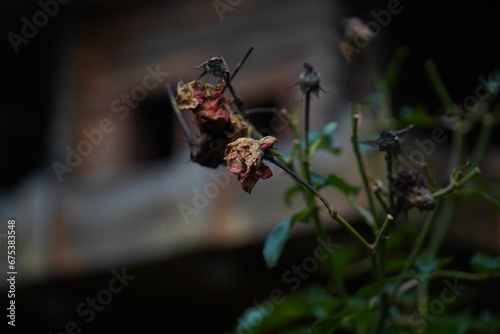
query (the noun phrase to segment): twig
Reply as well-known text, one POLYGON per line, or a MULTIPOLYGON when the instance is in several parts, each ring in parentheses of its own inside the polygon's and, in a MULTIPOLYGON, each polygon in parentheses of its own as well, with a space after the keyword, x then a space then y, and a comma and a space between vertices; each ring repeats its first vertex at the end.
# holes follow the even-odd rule
POLYGON ((361 175, 364 188, 368 199, 370 210, 373 216, 376 217, 376 211, 371 191, 369 185, 366 171, 365 167, 358 144, 358 132, 359 115, 355 111, 355 105, 351 104, 350 108, 352 127, 352 131, 351 140, 354 150, 359 170, 361 175))
POLYGON ((184 134, 189 145, 192 146, 195 144, 195 139, 191 131, 182 115, 182 114, 176 105, 174 96, 171 85, 166 83, 165 88, 169 97, 170 102, 175 114, 178 121, 184 134))
POLYGON ((264 157, 264 158, 282 169, 296 180, 306 188, 320 200, 323 204, 327 210, 331 218, 336 221, 342 226, 357 240, 368 250, 372 251, 372 246, 336 211, 331 205, 326 198, 289 168, 285 164, 278 160, 272 155, 268 155, 264 157))

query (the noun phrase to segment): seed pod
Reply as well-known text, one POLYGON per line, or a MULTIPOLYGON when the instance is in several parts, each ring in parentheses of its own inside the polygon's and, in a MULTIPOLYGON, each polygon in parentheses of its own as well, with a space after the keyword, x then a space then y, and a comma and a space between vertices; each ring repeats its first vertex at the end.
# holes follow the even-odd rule
POLYGON ((211 58, 203 63, 197 66, 196 68, 203 68, 203 73, 197 78, 199 79, 206 74, 210 74, 216 77, 220 78, 224 78, 228 76, 229 72, 227 64, 225 60, 220 56, 216 56, 211 58))
POLYGON ((319 90, 324 90, 320 86, 320 74, 315 71, 313 67, 309 63, 305 62, 303 65, 305 69, 299 76, 299 83, 301 90, 305 95, 309 91, 315 93, 318 98, 319 90))

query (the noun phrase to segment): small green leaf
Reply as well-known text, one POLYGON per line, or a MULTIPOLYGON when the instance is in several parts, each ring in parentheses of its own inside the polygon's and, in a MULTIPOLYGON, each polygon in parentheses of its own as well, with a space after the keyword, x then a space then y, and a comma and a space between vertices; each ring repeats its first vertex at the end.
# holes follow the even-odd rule
POLYGON ((365 307, 364 305, 356 305, 352 306, 348 306, 333 316, 324 318, 319 320, 314 323, 311 329, 311 334, 325 334, 332 333, 340 325, 353 319, 360 314, 365 307))
POLYGON ((285 243, 289 236, 290 231, 293 224, 293 220, 294 219, 290 218, 283 221, 276 226, 271 232, 268 236, 266 240, 264 245, 263 250, 264 259, 268 268, 273 268, 277 263, 282 252, 285 243))
MULTIPOLYGON (((309 156, 312 157, 317 150, 321 149, 329 151, 335 154, 338 154, 339 149, 332 146, 332 141, 331 143, 330 135, 334 132, 337 127, 337 122, 331 122, 326 125, 322 131, 318 132, 311 132, 308 137, 309 141, 309 156)), ((303 147, 305 143, 301 146, 303 147)))
POLYGON ((493 274, 500 273, 500 257, 495 258, 484 253, 478 252, 473 257, 471 260, 471 266, 473 270, 479 273, 484 273, 493 274))
POLYGON ((325 175, 325 176, 314 173, 311 173, 311 181, 312 185, 318 189, 318 190, 326 186, 330 186, 339 190, 345 195, 348 196, 355 195, 359 192, 359 188, 350 184, 343 179, 333 174, 325 175))
POLYGON ((447 257, 439 259, 428 259, 425 254, 416 259, 415 261, 415 265, 420 273, 427 274, 429 274, 436 271, 441 269, 446 265, 452 262, 453 261, 453 257, 447 257))
POLYGON ((280 257, 285 243, 289 236, 292 227, 295 223, 300 221, 304 222, 309 220, 311 213, 310 209, 306 209, 302 211, 283 221, 277 225, 275 227, 268 236, 264 244, 263 251, 264 259, 268 268, 273 268, 277 263, 280 257))
POLYGON ((378 295, 382 292, 390 285, 401 280, 414 279, 420 280, 419 275, 405 274, 403 275, 395 276, 390 278, 377 281, 366 285, 359 289, 356 295, 368 301, 374 296, 378 295))

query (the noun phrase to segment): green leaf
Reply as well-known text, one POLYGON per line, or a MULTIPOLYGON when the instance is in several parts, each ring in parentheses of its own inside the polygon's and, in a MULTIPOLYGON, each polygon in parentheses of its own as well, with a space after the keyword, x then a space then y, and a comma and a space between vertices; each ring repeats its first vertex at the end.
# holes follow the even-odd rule
POLYGON ((473 270, 479 273, 494 274, 500 273, 500 257, 495 258, 483 253, 479 252, 475 254, 471 260, 471 266, 473 270))
POLYGON ((425 254, 416 259, 415 261, 415 265, 420 273, 427 274, 429 274, 440 269, 453 261, 453 257, 447 257, 439 259, 428 259, 425 254))
POLYGON ((420 277, 418 275, 410 274, 405 274, 403 275, 395 276, 390 278, 377 281, 366 285, 359 289, 356 295, 368 301, 374 296, 379 294, 394 283, 402 280, 415 279, 420 281, 420 277))
POLYGON ((325 176, 317 174, 312 172, 311 175, 311 181, 312 185, 318 189, 318 190, 326 186, 330 186, 339 190, 346 196, 357 195, 359 191, 359 187, 354 186, 350 184, 343 179, 333 174, 325 175, 325 176))
POLYGON ((353 305, 345 308, 333 316, 324 318, 319 320, 314 323, 311 329, 311 334, 325 334, 332 333, 340 325, 353 319, 360 314, 365 307, 364 305, 353 305))
POLYGON ((272 298, 276 295, 276 290, 270 293, 269 297, 261 301, 258 305, 247 308, 244 312, 242 316, 238 318, 238 323, 233 333, 250 333, 254 334, 265 333, 303 333, 303 328, 304 324, 311 323, 317 319, 317 313, 322 314, 331 314, 335 312, 340 308, 341 304, 340 300, 328 294, 321 288, 313 286, 290 293, 285 296, 283 292, 279 298, 272 298), (297 332, 290 330, 292 329, 297 330, 297 332))
POLYGON ((277 263, 280 257, 285 243, 289 236, 292 227, 296 222, 301 221, 305 222, 309 220, 311 213, 309 209, 306 209, 302 211, 283 221, 277 225, 275 227, 268 236, 264 244, 263 251, 264 259, 268 268, 273 268, 277 263))
MULTIPOLYGON (((335 154, 339 154, 339 148, 331 147, 333 146, 331 140, 330 136, 336 129, 338 124, 335 122, 331 122, 326 125, 322 131, 318 132, 310 132, 308 137, 309 141, 309 157, 312 157, 317 150, 321 149, 329 151, 335 154)), ((301 146, 304 147, 305 143, 301 146)))
POLYGON ((293 224, 293 220, 294 219, 290 218, 283 221, 276 226, 268 236, 264 244, 263 251, 264 259, 268 268, 273 268, 277 263, 282 252, 285 243, 289 236, 290 231, 293 224))

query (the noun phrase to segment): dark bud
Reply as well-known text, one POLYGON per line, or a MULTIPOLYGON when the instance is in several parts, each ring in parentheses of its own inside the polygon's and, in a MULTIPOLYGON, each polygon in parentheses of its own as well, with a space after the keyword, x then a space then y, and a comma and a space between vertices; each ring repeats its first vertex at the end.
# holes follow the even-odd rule
POLYGON ((320 87, 320 74, 315 71, 313 67, 309 63, 305 62, 303 65, 305 69, 299 76, 299 84, 302 92, 305 94, 309 91, 315 93, 318 98, 319 90, 325 91, 320 87))
POLYGON ((376 139, 364 141, 359 142, 370 145, 380 150, 391 154, 397 158, 403 154, 402 145, 404 138, 409 131, 413 126, 412 124, 406 128, 398 131, 389 130, 385 130, 381 131, 379 135, 376 139))
POLYGON ((224 78, 228 76, 229 72, 227 64, 225 60, 220 56, 216 56, 211 58, 207 61, 197 66, 196 68, 203 68, 203 72, 198 78, 198 79, 205 75, 206 74, 210 74, 216 77, 220 78, 224 78))

